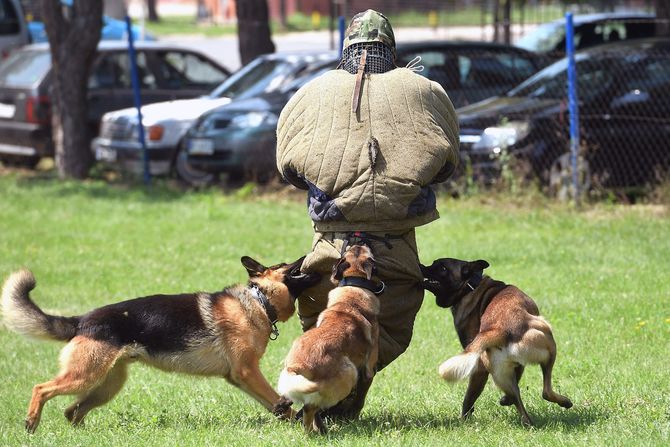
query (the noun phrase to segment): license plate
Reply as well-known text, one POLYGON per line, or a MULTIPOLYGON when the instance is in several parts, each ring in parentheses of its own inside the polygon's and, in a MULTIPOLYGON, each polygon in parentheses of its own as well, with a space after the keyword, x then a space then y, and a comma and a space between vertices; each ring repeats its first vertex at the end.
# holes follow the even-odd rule
POLYGON ((95 156, 96 160, 100 161, 111 162, 115 162, 117 157, 116 151, 112 150, 102 147, 96 147, 95 156))
POLYGON ((0 118, 6 119, 10 119, 14 117, 16 108, 14 105, 10 104, 6 104, 0 103, 0 118))
POLYGON ((188 145, 188 150, 190 154, 197 155, 212 155, 214 152, 214 141, 210 139, 190 139, 188 145))

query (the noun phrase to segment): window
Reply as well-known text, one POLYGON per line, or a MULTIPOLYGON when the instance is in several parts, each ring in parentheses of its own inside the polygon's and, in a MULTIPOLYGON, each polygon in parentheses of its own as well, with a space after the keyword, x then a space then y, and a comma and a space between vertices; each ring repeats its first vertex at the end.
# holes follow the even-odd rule
POLYGON ((20 32, 20 26, 16 9, 12 1, 10 0, 0 0, 0 35, 13 35, 20 32))
POLYGON ((51 68, 51 59, 49 51, 18 51, 11 55, 0 66, 0 84, 10 87, 29 87, 40 81, 51 68))
MULTIPOLYGON (((125 52, 103 52, 95 63, 89 82, 89 88, 132 88, 130 62, 129 55, 125 52)), ((137 52, 137 64, 138 78, 141 89, 157 89, 156 78, 150 70, 147 64, 147 58, 145 52, 137 52)))
POLYGON ((157 53, 157 70, 164 81, 170 88, 207 87, 213 87, 219 84, 225 80, 228 75, 220 69, 196 54, 185 52, 169 51, 157 53))

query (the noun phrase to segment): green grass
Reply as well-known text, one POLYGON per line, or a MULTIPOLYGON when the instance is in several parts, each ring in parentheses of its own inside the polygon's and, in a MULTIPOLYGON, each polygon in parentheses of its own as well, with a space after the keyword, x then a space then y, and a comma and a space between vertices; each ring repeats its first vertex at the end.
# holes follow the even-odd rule
MULTIPOLYGON (((432 23, 427 12, 409 10, 401 13, 389 13, 388 17, 394 27, 429 27, 437 25, 441 27, 456 26, 480 26, 482 22, 481 12, 479 8, 436 11, 437 23, 432 23)), ((215 37, 236 34, 236 24, 223 24, 197 23, 194 16, 166 16, 161 18, 159 23, 146 22, 147 31, 156 36, 164 36, 186 34, 197 34, 209 37, 215 37)), ((285 30, 281 27, 278 21, 271 21, 272 33, 308 31, 329 29, 329 16, 325 15, 318 16, 318 20, 314 21, 311 14, 296 13, 287 17, 287 22, 285 30)), ((556 19, 563 16, 563 9, 555 6, 549 6, 540 8, 527 8, 523 17, 524 23, 539 23, 556 19)), ((512 12, 512 23, 520 23, 522 18, 519 9, 515 8, 512 12)), ((488 10, 484 17, 484 23, 490 25, 493 21, 492 13, 488 10)), ((334 26, 337 32, 337 21, 334 26)))
MULTIPOLYGON (((423 262, 444 256, 489 260, 491 276, 517 284, 533 297, 553 326, 559 350, 554 376, 556 390, 569 396, 576 405, 568 411, 542 400, 539 367, 528 368, 522 382, 522 396, 537 426, 529 430, 521 427, 515 410, 498 406, 499 391, 489 383, 478 403, 474 419, 464 423, 457 419, 465 385, 447 386, 437 377, 437 364, 460 350, 448 311, 438 309, 429 295, 416 321, 414 339, 408 351, 376 377, 360 421, 332 426, 326 438, 306 438, 298 425, 279 422, 248 397, 221 379, 189 377, 133 365, 127 385, 113 402, 90 413, 85 428, 71 428, 61 414, 72 398, 58 397, 47 404, 36 435, 24 434, 23 421, 33 385, 55 376, 60 343, 26 340, 0 326, 0 446, 60 446, 69 445, 122 446, 375 445, 393 446, 496 445, 562 446, 567 445, 668 445, 670 434, 670 369, 667 364, 670 345, 670 228, 667 211, 649 207, 598 206, 579 212, 563 206, 540 202, 537 206, 476 198, 461 201, 439 200, 442 219, 417 230, 423 262)), ((278 194, 254 199, 246 195, 224 195, 220 191, 182 192, 158 185, 149 190, 131 186, 111 186, 98 181, 82 183, 0 174, 0 271, 3 277, 23 265, 33 269, 39 283, 32 296, 45 310, 73 315, 110 302, 146 294, 212 290, 246 279, 238 258, 246 254, 268 263, 295 259, 310 248, 311 232, 302 195, 278 194)), ((261 366, 271 383, 276 383, 281 363, 299 329, 297 317, 280 326, 280 338, 270 344, 261 366)))

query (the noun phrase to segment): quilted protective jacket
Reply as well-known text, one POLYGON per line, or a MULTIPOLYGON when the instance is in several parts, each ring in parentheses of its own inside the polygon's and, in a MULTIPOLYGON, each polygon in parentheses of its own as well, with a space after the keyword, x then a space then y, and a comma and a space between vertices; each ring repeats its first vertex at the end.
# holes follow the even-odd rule
POLYGON ((438 219, 434 193, 430 185, 447 179, 458 163, 458 124, 453 106, 442 86, 404 68, 397 68, 383 74, 366 74, 363 79, 358 112, 352 112, 352 100, 356 76, 342 70, 333 70, 308 83, 291 98, 280 115, 277 132, 277 166, 284 178, 297 187, 308 190, 308 211, 317 231, 385 231, 411 228, 438 219))

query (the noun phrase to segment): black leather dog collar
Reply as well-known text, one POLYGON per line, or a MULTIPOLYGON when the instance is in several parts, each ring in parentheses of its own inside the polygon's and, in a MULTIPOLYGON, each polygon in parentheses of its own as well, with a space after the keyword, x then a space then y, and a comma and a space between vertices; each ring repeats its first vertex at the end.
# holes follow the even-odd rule
POLYGON ((278 320, 278 316, 276 310, 269 301, 267 297, 261 289, 255 284, 250 284, 249 288, 253 297, 264 307, 266 313, 272 327, 270 338, 271 340, 275 340, 278 338, 279 332, 276 324, 278 320))
POLYGON ((475 275, 466 282, 466 285, 473 291, 479 286, 483 278, 483 273, 478 271, 475 275))
POLYGON ((347 286, 363 288, 368 290, 375 294, 375 295, 379 295, 383 293, 385 289, 385 285, 383 281, 377 284, 373 281, 358 277, 354 277, 345 277, 339 282, 338 287, 343 287, 347 286))

